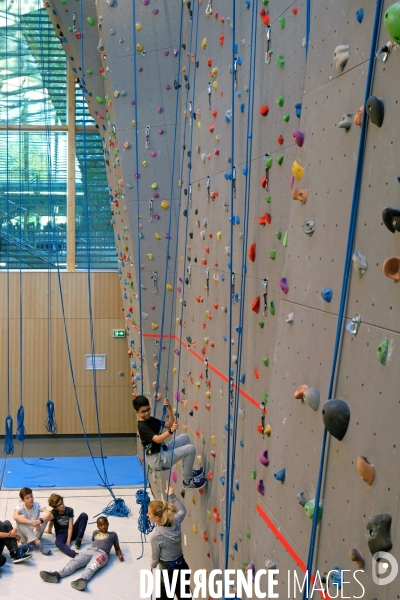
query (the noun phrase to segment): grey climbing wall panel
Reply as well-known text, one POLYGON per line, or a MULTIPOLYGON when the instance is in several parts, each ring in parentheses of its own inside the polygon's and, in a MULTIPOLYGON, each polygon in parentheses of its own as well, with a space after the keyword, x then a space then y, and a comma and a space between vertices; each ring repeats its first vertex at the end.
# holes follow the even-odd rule
MULTIPOLYGON (((151 394, 156 368, 165 280, 185 303, 174 302, 172 290, 166 293, 164 334, 172 336, 161 355, 160 392, 168 377, 170 399, 179 392, 179 431, 187 431, 209 479, 203 494, 186 491, 185 556, 191 568, 220 568, 224 566, 226 462, 230 368, 236 373, 240 339, 237 331, 243 302, 241 384, 228 566, 238 569, 250 561, 260 570, 268 560, 275 560, 280 571, 278 590, 280 597, 296 597, 288 590, 287 571, 303 572, 309 551, 311 521, 295 496, 302 491, 307 501, 315 498, 323 430, 322 405, 328 400, 360 133, 352 118, 364 100, 375 7, 373 0, 364 3, 324 0, 312 3, 309 53, 305 64, 305 2, 258 2, 256 34, 251 37, 251 2, 236 2, 237 86, 232 100, 232 1, 220 0, 206 17, 207 2, 185 2, 183 36, 179 40, 181 3, 136 2, 138 90, 134 93, 132 7, 117 1, 112 9, 104 1, 84 3, 84 65, 94 73, 84 79, 89 106, 103 136, 118 253, 130 255, 120 262, 123 303, 136 353, 139 349, 138 324, 144 332, 144 389, 151 394), (256 57, 248 241, 243 250, 246 149, 250 52, 256 45, 256 57), (228 116, 234 102, 234 161, 236 168, 236 194, 233 214, 241 218, 230 236, 232 134, 233 118, 228 116), (293 393, 302 383, 320 390, 321 404, 315 412, 293 393), (334 52, 338 45, 349 45, 349 59, 341 74, 335 69, 334 52), (271 60, 266 63, 267 33, 259 11, 269 11, 271 60), (267 152, 272 158, 267 191, 260 184, 267 152), (302 180, 291 182, 292 163, 297 159, 305 169, 302 180), (292 185, 309 193, 306 204, 291 200, 292 185), (172 224, 167 278, 165 235, 170 214, 172 224), (303 147, 297 147, 291 134, 297 128, 306 135, 303 147), (270 425, 269 433, 261 433, 261 402, 266 401, 265 425, 270 425), (139 180, 135 179, 135 133, 139 141, 139 180), (230 302, 230 261, 235 273, 235 298, 230 302), (268 278, 267 314, 263 314, 263 279, 268 278), (255 260, 242 267, 251 244, 256 244, 255 260), (313 219, 315 234, 305 235, 302 224, 313 219), (352 113, 350 130, 338 126, 347 113, 352 113), (334 291, 330 304, 320 296, 325 287, 334 291), (153 195, 153 209, 160 218, 149 221, 149 200, 153 195), (143 286, 141 316, 138 306, 139 272, 143 286), (177 124, 174 79, 180 83, 177 124), (95 15, 100 28, 87 26, 86 16, 95 15), (269 465, 263 467, 258 456, 268 449, 269 465), (146 125, 150 126, 150 149, 144 149, 146 125), (153 294, 153 271, 158 271, 158 293, 153 294), (273 475, 283 468, 287 469, 283 484, 273 475), (107 114, 95 97, 108 98, 107 114), (252 312, 252 302, 260 297, 260 311, 252 312), (107 58, 96 49, 101 37, 107 58), (365 9, 361 24, 356 18, 356 10, 365 9), (255 488, 260 479, 264 485, 264 495, 255 488), (138 124, 135 120, 133 99, 137 100, 138 124), (264 105, 270 106, 266 117, 259 113, 264 105), (182 52, 181 72, 175 50, 182 52), (192 116, 188 103, 195 91, 192 116), (271 222, 258 223, 266 212, 271 222), (192 200, 186 195, 190 176, 192 200), (168 211, 161 208, 163 198, 169 202, 168 211), (277 57, 284 57, 284 69, 278 65, 277 57), (294 107, 302 103, 300 120, 294 107), (281 289, 284 276, 290 289, 281 289), (176 141, 174 176, 171 180, 176 141), (141 259, 137 251, 139 231, 141 259), (229 365, 229 343, 233 359, 229 365)), ((351 410, 350 427, 342 443, 329 437, 322 497, 323 515, 318 531, 314 566, 322 575, 335 567, 354 570, 348 551, 356 547, 365 557, 365 573, 360 577, 367 597, 397 599, 396 583, 380 588, 371 579, 372 562, 365 535, 366 524, 373 515, 387 512, 392 515, 393 554, 399 559, 397 544, 399 489, 397 459, 398 372, 395 368, 399 333, 396 285, 382 274, 383 259, 398 254, 398 233, 391 234, 381 221, 383 207, 397 204, 397 89, 398 57, 395 51, 387 63, 375 63, 373 93, 385 103, 385 119, 381 129, 369 122, 354 249, 367 257, 368 269, 362 278, 351 270, 345 325, 359 312, 362 321, 357 335, 343 331, 333 395, 347 402, 351 410), (357 456, 365 456, 376 466, 377 476, 371 487, 361 480, 356 468, 357 456), (389 342, 387 365, 378 363, 376 349, 387 338, 389 342)), ((82 64, 82 42, 63 31, 68 41, 63 45, 75 68, 82 64)), ((64 30, 72 21, 60 1, 55 3, 54 25, 62 17, 64 30)), ((154 473, 151 482, 154 494, 163 495, 164 481, 154 473)), ((344 596, 360 595, 360 588, 354 582, 345 586, 344 596)), ((389 40, 384 27, 379 34, 380 46, 389 40)), ((178 490, 181 486, 181 467, 177 468, 178 490)))

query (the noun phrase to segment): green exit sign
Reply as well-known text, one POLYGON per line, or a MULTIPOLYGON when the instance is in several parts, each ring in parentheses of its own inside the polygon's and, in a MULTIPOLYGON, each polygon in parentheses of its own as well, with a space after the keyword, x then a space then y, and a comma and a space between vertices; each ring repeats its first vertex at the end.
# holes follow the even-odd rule
POLYGON ((125 329, 114 329, 113 332, 113 337, 116 338, 121 338, 125 337, 126 334, 125 329))

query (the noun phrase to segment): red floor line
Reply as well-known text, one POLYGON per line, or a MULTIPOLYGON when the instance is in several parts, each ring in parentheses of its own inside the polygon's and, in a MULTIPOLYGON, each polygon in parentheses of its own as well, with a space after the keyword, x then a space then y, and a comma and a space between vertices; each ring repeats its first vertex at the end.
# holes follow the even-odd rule
MULTIPOLYGON (((167 335, 163 334, 161 339, 173 339, 180 343, 184 348, 189 350, 192 355, 203 363, 205 359, 196 352, 184 342, 174 335, 167 335)), ((255 406, 260 409, 260 402, 259 402, 242 389, 239 389, 239 394, 241 395, 255 406)), ((208 368, 221 378, 223 381, 228 382, 228 377, 221 372, 215 367, 209 363, 208 368)), ((160 338, 160 334, 142 333, 142 337, 153 338, 160 338)), ((127 316, 126 321, 127 319, 140 334, 140 328, 135 324, 127 316)), ((265 408, 264 413, 268 415, 268 411, 265 408)), ((237 389, 237 387, 234 383, 234 388, 237 389)))
MULTIPOLYGON (((264 521, 271 530, 276 537, 284 547, 294 560, 300 569, 305 573, 307 568, 296 552, 283 535, 263 510, 259 504, 257 504, 256 509, 259 514, 264 521)), ((326 592, 325 596, 323 592, 319 591, 320 596, 323 598, 329 597, 326 592)), ((315 577, 311 574, 311 582, 314 583, 315 577)))

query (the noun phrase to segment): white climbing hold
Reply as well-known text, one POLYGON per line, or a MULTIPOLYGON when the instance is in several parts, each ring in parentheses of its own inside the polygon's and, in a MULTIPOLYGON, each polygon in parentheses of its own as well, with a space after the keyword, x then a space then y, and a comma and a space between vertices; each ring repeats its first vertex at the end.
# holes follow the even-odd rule
POLYGON ((289 325, 293 324, 294 318, 294 313, 292 312, 288 314, 286 318, 286 323, 291 324, 289 325))

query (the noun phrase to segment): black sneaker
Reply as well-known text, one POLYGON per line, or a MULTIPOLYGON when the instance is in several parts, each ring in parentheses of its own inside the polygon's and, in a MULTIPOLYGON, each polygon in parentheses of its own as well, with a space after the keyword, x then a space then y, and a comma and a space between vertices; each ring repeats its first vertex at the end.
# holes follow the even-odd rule
POLYGON ((60 575, 56 572, 52 572, 40 571, 40 573, 39 574, 43 581, 50 583, 58 583, 60 579, 60 575))
POLYGON ((189 480, 189 482, 183 482, 183 484, 184 488, 189 489, 201 489, 206 485, 207 481, 207 479, 203 478, 196 478, 194 477, 189 480))
POLYGON ((71 587, 76 590, 81 591, 85 590, 85 589, 87 585, 87 580, 81 578, 72 582, 71 583, 71 587))
POLYGON ((28 553, 20 548, 20 549, 14 552, 10 552, 10 556, 12 560, 13 563, 18 563, 22 562, 31 558, 32 554, 28 553))
POLYGON ((200 469, 196 470, 192 470, 192 477, 197 478, 201 477, 204 473, 204 469, 202 466, 200 469))
POLYGON ((82 538, 78 537, 77 536, 75 543, 75 547, 78 551, 81 547, 82 541, 82 538))

